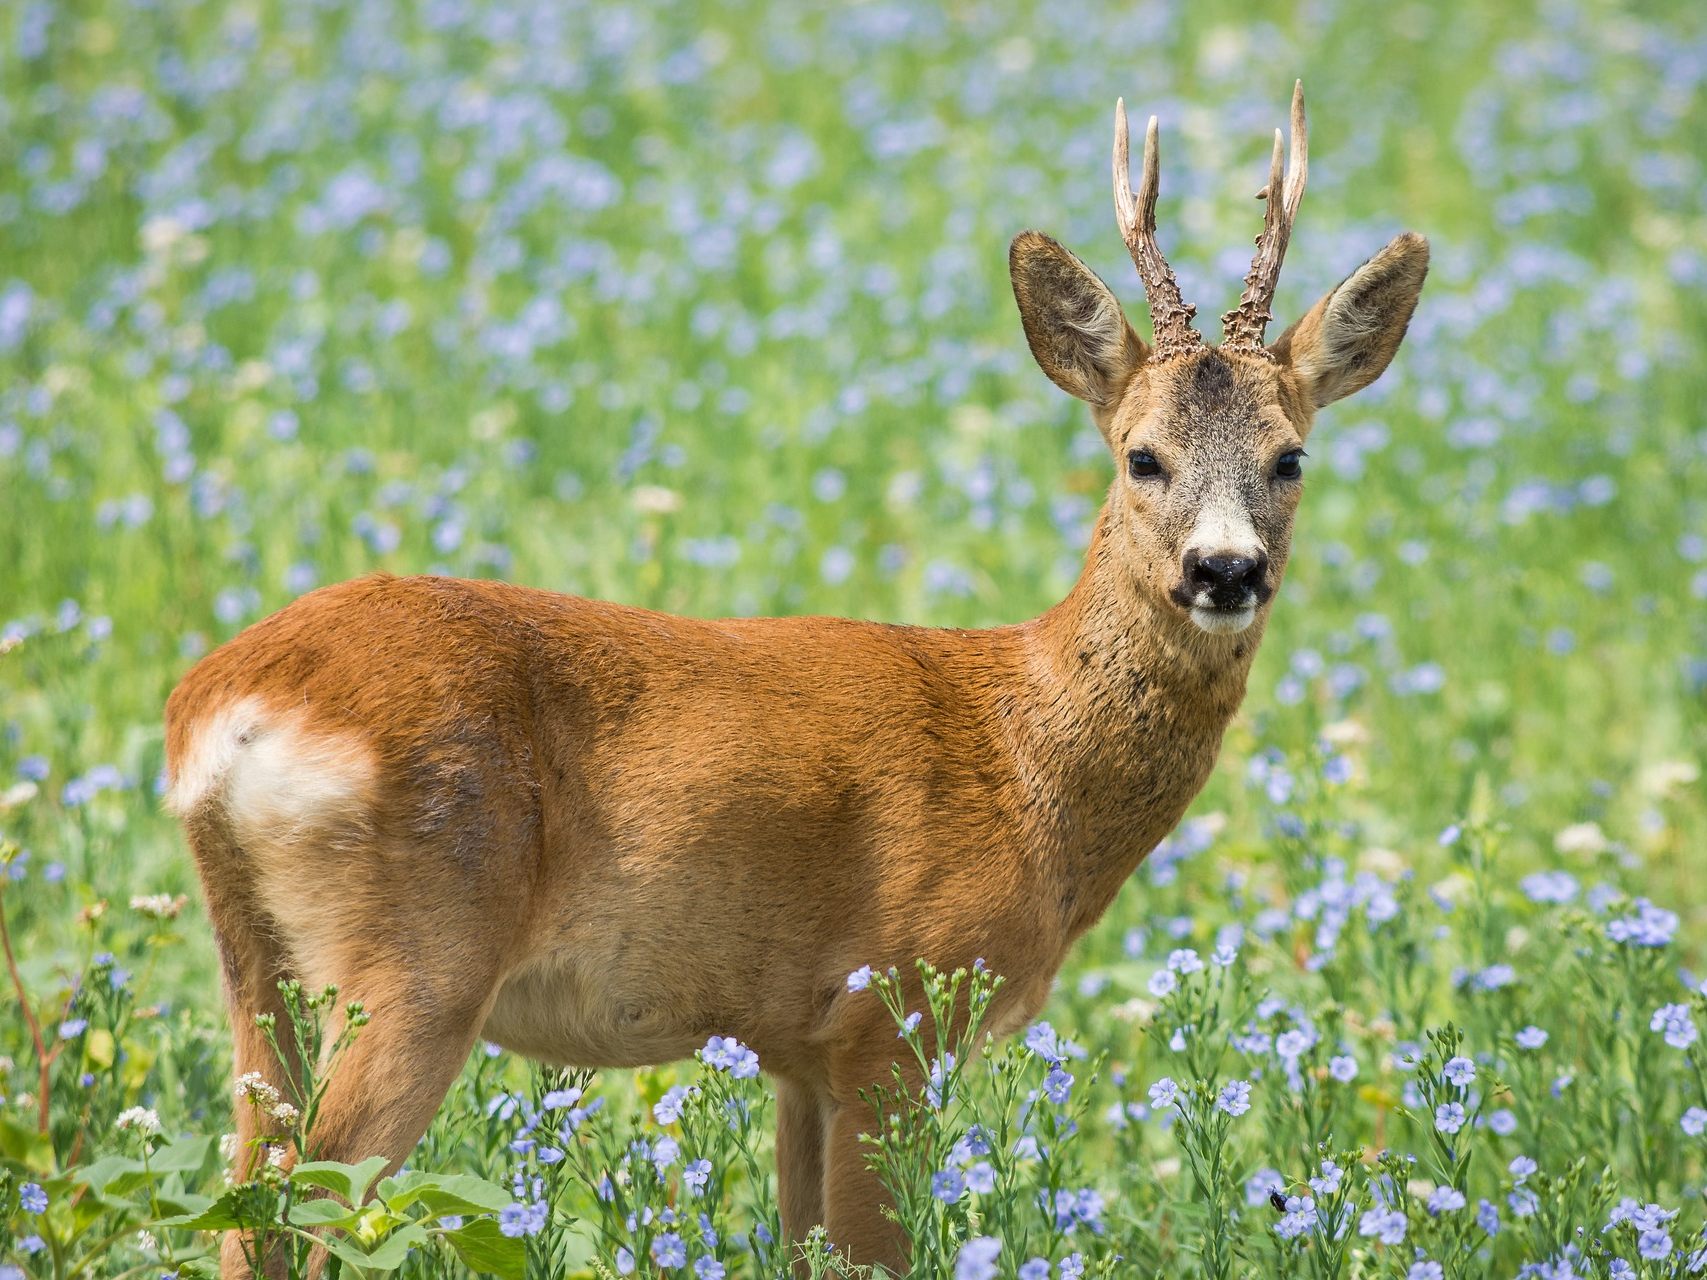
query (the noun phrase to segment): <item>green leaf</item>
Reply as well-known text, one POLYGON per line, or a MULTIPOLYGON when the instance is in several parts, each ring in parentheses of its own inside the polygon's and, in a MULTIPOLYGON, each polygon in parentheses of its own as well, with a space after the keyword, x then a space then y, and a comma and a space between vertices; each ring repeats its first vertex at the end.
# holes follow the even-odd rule
POLYGON ((509 1192, 483 1178, 466 1174, 441 1174, 419 1171, 413 1171, 382 1181, 378 1189, 378 1197, 394 1212, 399 1212, 418 1202, 432 1216, 497 1212, 512 1202, 509 1192))
POLYGON ((159 1219, 152 1226, 197 1231, 220 1231, 233 1229, 245 1224, 242 1216, 244 1187, 238 1186, 229 1189, 219 1198, 197 1212, 176 1214, 159 1219))
MULTIPOLYGON (((140 1161, 120 1156, 107 1156, 86 1166, 71 1170, 67 1177, 74 1183, 88 1186, 96 1195, 105 1195, 113 1181, 124 1175, 142 1174, 145 1168, 140 1161)), ((121 1189, 114 1194, 123 1194, 121 1189)))
POLYGON ((347 1228, 361 1217, 362 1210, 350 1208, 338 1200, 329 1198, 315 1198, 296 1202, 292 1205, 287 1215, 289 1223, 305 1227, 339 1226, 347 1228))
POLYGON ((52 1173, 55 1163, 54 1153, 49 1137, 39 1132, 37 1128, 12 1115, 0 1115, 0 1155, 12 1160, 37 1173, 52 1173))
POLYGON ((526 1251, 522 1239, 503 1236, 496 1218, 482 1217, 471 1220, 462 1227, 444 1234, 463 1262, 473 1271, 492 1274, 504 1280, 525 1280, 526 1251))
POLYGON ((331 1191, 347 1200, 351 1206, 359 1205, 373 1180, 381 1173, 389 1162, 385 1156, 375 1156, 354 1165, 330 1161, 314 1161, 297 1165, 292 1171, 290 1177, 292 1183, 298 1185, 306 1184, 331 1191))
POLYGON ((329 1235, 323 1242, 328 1251, 350 1265, 369 1271, 391 1271, 403 1264, 411 1249, 424 1247, 430 1239, 424 1227, 411 1222, 384 1237, 371 1252, 364 1252, 356 1238, 348 1235, 329 1235))
POLYGON ((178 1173, 196 1173, 205 1166, 217 1140, 211 1135, 189 1135, 178 1139, 151 1153, 147 1165, 155 1174, 178 1173))

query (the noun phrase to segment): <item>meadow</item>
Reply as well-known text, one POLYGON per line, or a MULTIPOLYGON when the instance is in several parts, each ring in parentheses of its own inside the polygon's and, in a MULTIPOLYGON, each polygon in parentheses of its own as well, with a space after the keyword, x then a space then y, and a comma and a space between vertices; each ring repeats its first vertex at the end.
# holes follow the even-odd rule
MULTIPOLYGON (((804 4, 750 0, 559 6, 544 0, 81 0, 0 5, 0 886, 9 980, 0 983, 0 1279, 211 1275, 212 1228, 263 1223, 302 1261, 310 1228, 325 1230, 343 1274, 783 1277, 762 1065, 729 1042, 658 1070, 566 1075, 479 1050, 408 1168, 353 1211, 375 1168, 309 1166, 229 1189, 219 1148, 237 1107, 261 1106, 300 1142, 319 1081, 284 1099, 233 1088, 215 955, 180 832, 160 809, 163 699, 195 658, 313 586, 376 570, 486 576, 701 616, 821 613, 966 627, 1033 617, 1070 587, 1112 468, 1087 414, 1033 367, 1008 290, 1006 244, 1023 227, 1049 230, 1109 280, 1143 330, 1143 296, 1112 221, 1107 160, 1114 98, 1163 119, 1161 239, 1209 333, 1248 263, 1269 139, 1297 75, 1311 95, 1311 179, 1275 306, 1283 324, 1402 228, 1430 237, 1434 266, 1406 344, 1380 383, 1317 421, 1291 565, 1243 708, 1207 792, 1076 951, 1041 1023, 1004 1045, 958 1030, 1000 975, 945 973, 899 1042, 932 1083, 875 1099, 874 1132, 924 1277, 1626 1278, 1707 1272, 1707 985, 1707 560, 1707 8, 1678 1, 1238 5, 1222 0, 804 4)), ((300 1017, 337 1037, 336 997, 300 992, 300 1017)), ((895 999, 881 974, 850 976, 874 1000, 895 999)), ((806 1266, 838 1271, 818 1240, 806 1266)))

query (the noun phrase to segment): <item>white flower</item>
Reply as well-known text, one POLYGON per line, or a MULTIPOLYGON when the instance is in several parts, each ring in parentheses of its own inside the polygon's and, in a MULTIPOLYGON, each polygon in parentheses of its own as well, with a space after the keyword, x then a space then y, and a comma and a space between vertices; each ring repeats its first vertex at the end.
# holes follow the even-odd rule
POLYGON ((168 921, 176 918, 187 903, 187 897, 183 895, 174 896, 163 894, 133 896, 130 900, 130 908, 149 918, 161 921, 168 921))
POLYGON ((135 1130, 146 1137, 160 1132, 161 1124, 157 1113, 152 1109, 136 1106, 123 1111, 114 1122, 119 1130, 135 1130))
POLYGON ((1608 840, 1599 825, 1594 822, 1584 822, 1567 826, 1556 833, 1554 843, 1558 853, 1591 856, 1604 852, 1608 847, 1608 840))
POLYGON ((632 491, 630 497, 632 506, 637 513, 643 515, 660 515, 673 513, 680 509, 682 502, 681 495, 675 491, 658 485, 639 485, 632 491))

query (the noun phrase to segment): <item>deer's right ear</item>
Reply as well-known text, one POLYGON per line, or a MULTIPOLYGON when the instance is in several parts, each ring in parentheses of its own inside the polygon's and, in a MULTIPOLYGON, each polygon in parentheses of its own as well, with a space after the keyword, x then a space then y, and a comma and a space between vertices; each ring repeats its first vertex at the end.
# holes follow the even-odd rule
POLYGON ((1100 409, 1110 409, 1117 403, 1131 376, 1150 353, 1126 319, 1119 302, 1105 283, 1070 251, 1042 232, 1025 230, 1010 245, 1010 277, 1027 339, 1038 365, 1058 387, 1100 409))

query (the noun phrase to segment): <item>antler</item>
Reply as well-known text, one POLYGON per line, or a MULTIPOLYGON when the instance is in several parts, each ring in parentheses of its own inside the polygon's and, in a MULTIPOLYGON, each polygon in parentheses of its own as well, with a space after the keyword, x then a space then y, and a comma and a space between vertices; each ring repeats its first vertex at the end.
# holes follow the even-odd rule
POLYGON ((1139 191, 1131 191, 1128 128, 1123 99, 1117 100, 1113 157, 1113 181, 1116 212, 1122 235, 1139 273, 1150 306, 1154 335, 1154 359, 1163 360, 1200 349, 1203 339, 1190 325, 1197 308, 1183 302, 1174 273, 1157 245, 1155 213, 1159 168, 1157 154, 1158 121, 1152 115, 1147 128, 1139 191))
POLYGON ((1264 336, 1283 258, 1306 184, 1308 157, 1308 145, 1302 81, 1296 82, 1290 114, 1291 153, 1286 170, 1284 189, 1281 185, 1283 145, 1280 129, 1275 131, 1269 182, 1256 196, 1266 201, 1264 229, 1256 241, 1257 250, 1238 306, 1223 315, 1223 348, 1265 353, 1264 336))

